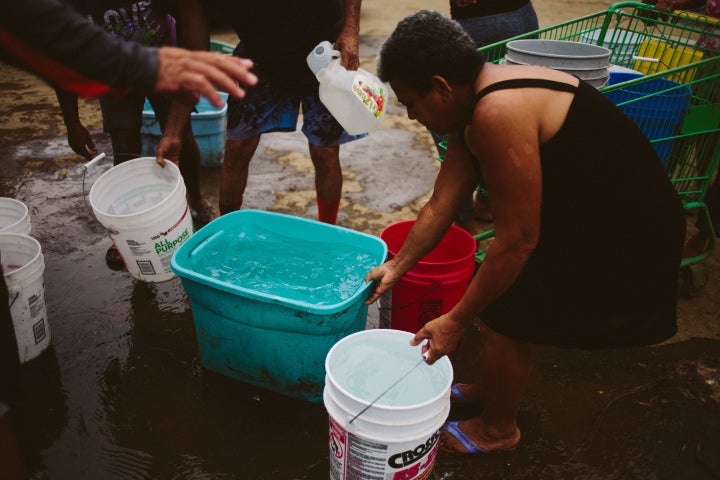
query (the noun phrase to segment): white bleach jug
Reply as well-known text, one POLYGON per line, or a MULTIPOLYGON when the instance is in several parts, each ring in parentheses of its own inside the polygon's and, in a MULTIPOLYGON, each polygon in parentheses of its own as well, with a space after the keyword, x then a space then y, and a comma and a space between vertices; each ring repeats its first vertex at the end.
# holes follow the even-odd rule
POLYGON ((349 134, 357 135, 377 130, 381 125, 387 101, 387 90, 381 81, 374 75, 362 69, 355 71, 350 71, 343 67, 340 61, 340 51, 334 50, 331 42, 323 41, 314 48, 307 57, 307 64, 316 76, 319 82, 319 98, 330 112, 349 134))

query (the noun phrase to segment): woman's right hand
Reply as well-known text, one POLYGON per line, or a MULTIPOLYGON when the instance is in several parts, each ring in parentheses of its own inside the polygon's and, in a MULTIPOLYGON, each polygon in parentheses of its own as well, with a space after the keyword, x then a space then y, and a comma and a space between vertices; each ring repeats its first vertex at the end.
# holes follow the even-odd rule
POLYGON ((375 267, 366 275, 365 280, 367 282, 372 282, 376 285, 368 300, 364 303, 368 305, 377 301, 380 296, 391 289, 400 279, 402 277, 402 273, 397 270, 392 259, 380 265, 375 267))
POLYGON ((427 345, 423 347, 424 353, 428 351, 427 362, 430 366, 444 356, 449 355, 455 351, 465 331, 465 325, 453 317, 451 311, 436 318, 428 322, 417 332, 415 336, 409 343, 413 346, 417 346, 427 340, 427 345))

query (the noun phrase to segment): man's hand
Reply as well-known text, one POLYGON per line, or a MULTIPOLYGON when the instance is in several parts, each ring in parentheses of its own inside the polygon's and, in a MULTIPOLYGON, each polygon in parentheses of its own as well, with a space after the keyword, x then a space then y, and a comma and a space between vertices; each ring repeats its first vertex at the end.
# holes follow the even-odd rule
POLYGON ((79 122, 67 125, 68 143, 72 150, 78 154, 89 160, 96 156, 98 152, 93 142, 90 134, 86 128, 79 122))
POLYGON ((357 36, 350 34, 341 33, 338 37, 333 47, 341 53, 341 63, 347 70, 357 70, 359 67, 359 45, 357 36))
POLYGON ((185 92, 206 97, 213 106, 220 108, 224 103, 216 89, 228 92, 232 96, 238 98, 244 98, 245 92, 240 86, 250 87, 257 83, 257 77, 249 71, 253 66, 252 61, 214 52, 202 51, 194 51, 173 47, 162 47, 158 49, 159 55, 159 63, 158 76, 155 86, 155 92, 174 93, 185 92))

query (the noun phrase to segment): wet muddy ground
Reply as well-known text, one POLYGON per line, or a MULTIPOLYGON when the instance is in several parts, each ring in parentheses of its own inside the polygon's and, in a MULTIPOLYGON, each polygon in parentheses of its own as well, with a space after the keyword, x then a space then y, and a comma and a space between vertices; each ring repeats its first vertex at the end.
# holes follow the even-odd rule
MULTIPOLYGON (((20 70, 0 65, 0 148, 0 195, 17 198, 30 206, 34 237, 41 242, 45 258, 45 290, 53 345, 42 356, 25 366, 12 411, 13 423, 30 479, 322 479, 328 476, 327 414, 322 404, 310 404, 223 377, 201 368, 191 309, 179 279, 152 285, 134 281, 127 273, 108 270, 103 257, 110 242, 104 229, 95 220, 82 192, 111 164, 110 159, 89 171, 83 187, 82 162, 67 146, 52 89, 20 70)), ((701 263, 706 283, 695 298, 679 297, 679 334, 668 343, 654 347, 592 352, 538 347, 536 368, 518 420, 524 436, 517 453, 465 458, 440 453, 431 479, 712 479, 720 477, 720 253, 701 263)), ((399 107, 393 106, 383 130, 342 150, 345 182, 339 225, 376 235, 391 222, 413 218, 429 193, 437 166, 430 137, 419 125, 407 121, 399 107)), ((252 166, 245 206, 315 218, 312 168, 303 136, 299 133, 266 135, 252 166)), ((367 65, 383 34, 388 15, 381 2, 365 1, 363 49, 367 65)), ((457 381, 469 381, 477 362, 472 331, 454 359, 457 381)), ((552 3, 554 14, 569 18, 604 8, 570 2, 537 2, 542 19, 552 3)), ((82 102, 82 115, 102 150, 111 150, 101 131, 96 101, 82 102)), ((216 204, 218 169, 203 171, 203 191, 216 204)), ((460 418, 473 412, 452 411, 451 418, 460 418)))

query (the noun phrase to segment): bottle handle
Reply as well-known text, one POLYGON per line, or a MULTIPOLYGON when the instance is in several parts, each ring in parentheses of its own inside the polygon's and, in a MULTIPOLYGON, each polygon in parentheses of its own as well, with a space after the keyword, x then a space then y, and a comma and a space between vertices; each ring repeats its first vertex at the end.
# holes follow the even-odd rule
POLYGON ((310 53, 306 59, 308 66, 316 76, 320 70, 328 66, 333 59, 340 58, 341 54, 340 51, 334 49, 332 44, 328 41, 321 41, 310 53))

